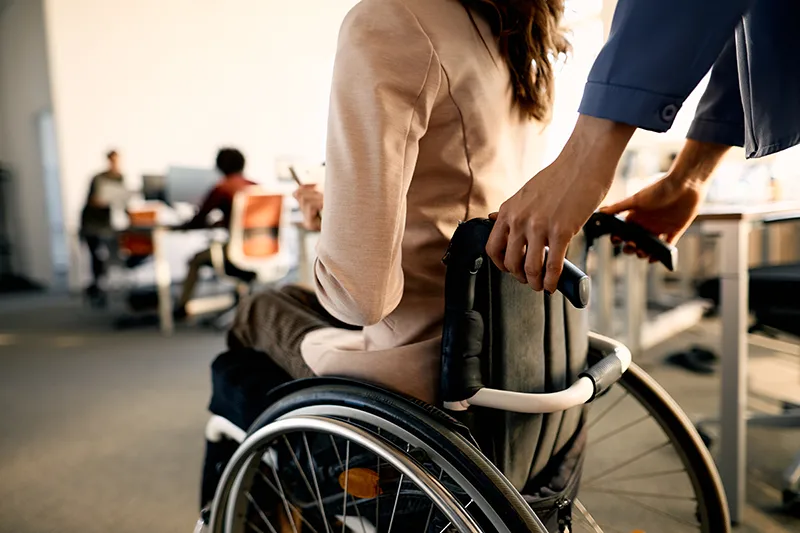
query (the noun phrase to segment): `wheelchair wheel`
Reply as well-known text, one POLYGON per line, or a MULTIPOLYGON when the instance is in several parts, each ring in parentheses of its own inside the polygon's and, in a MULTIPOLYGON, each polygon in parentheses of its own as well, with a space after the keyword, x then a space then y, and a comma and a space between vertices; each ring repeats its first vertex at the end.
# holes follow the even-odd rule
POLYGON ((279 399, 253 426, 248 439, 230 462, 220 483, 212 510, 212 533, 271 532, 401 532, 405 533, 494 532, 514 533, 524 531, 547 533, 546 529, 515 489, 479 451, 466 435, 452 429, 456 423, 438 411, 372 387, 340 382, 320 384, 311 379, 306 386, 279 399))
POLYGON ((730 531, 727 501, 713 460, 691 422, 666 391, 638 366, 632 365, 619 382, 593 404, 588 417, 588 443, 580 492, 580 499, 573 515, 573 532, 662 531, 717 533, 730 531), (636 439, 631 439, 628 430, 637 429, 636 439))

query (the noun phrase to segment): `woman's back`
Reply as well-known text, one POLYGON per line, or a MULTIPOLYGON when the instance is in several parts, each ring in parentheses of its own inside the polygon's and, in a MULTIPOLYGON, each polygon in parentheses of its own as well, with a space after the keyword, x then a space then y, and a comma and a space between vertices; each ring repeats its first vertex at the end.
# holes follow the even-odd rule
MULTIPOLYGON (((338 319, 364 327, 365 353, 357 354, 351 350, 312 351, 305 359, 317 373, 335 373, 364 377, 426 399, 432 399, 438 382, 439 346, 444 305, 444 267, 440 261, 459 221, 486 216, 519 188, 535 169, 524 160, 533 158, 529 145, 538 129, 513 103, 509 72, 487 24, 476 15, 472 18, 457 0, 364 0, 348 15, 341 32, 334 76, 328 144, 325 215, 316 268, 317 292, 323 305, 338 319)), ((308 345, 315 345, 313 332, 308 345)))

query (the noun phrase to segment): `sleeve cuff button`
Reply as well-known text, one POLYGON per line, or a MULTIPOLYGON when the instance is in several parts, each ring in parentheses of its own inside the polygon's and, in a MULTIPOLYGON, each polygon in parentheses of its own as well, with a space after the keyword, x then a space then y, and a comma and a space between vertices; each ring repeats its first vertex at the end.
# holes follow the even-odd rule
POLYGON ((673 121, 679 109, 677 105, 673 104, 667 104, 661 109, 660 116, 663 121, 668 122, 673 121))

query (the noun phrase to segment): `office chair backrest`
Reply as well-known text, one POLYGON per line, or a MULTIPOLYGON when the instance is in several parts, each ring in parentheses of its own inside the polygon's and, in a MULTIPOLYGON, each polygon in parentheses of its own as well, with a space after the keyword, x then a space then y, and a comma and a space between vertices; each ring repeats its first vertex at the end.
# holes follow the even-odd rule
MULTIPOLYGON (((559 292, 549 295, 537 293, 496 268, 484 253, 488 233, 487 224, 477 220, 460 225, 446 257, 447 269, 445 326, 443 333, 443 357, 458 357, 459 353, 480 354, 450 376, 443 372, 442 393, 446 402, 461 399, 447 397, 459 388, 470 389, 479 383, 490 388, 529 393, 557 392, 570 386, 585 368, 588 345, 588 324, 586 311, 573 308, 559 292)), ((582 406, 561 413, 528 415, 472 407, 464 420, 473 432, 481 448, 519 490, 526 494, 535 494, 544 486, 560 491, 565 487, 553 487, 550 482, 560 476, 575 479, 579 473, 585 438, 582 428, 582 406), (572 463, 569 473, 562 467, 572 463)), ((569 258, 580 268, 582 260, 573 256, 569 258)))
MULTIPOLYGON (((230 237, 228 245, 228 259, 235 267, 245 271, 260 273, 270 270, 274 270, 277 264, 286 262, 280 241, 281 235, 280 229, 283 217, 283 196, 266 191, 258 186, 253 186, 237 194, 234 199, 231 214, 230 237)), ((280 268, 281 271, 289 269, 280 268)))
MULTIPOLYGON (((134 231, 124 232, 118 238, 120 250, 130 256, 146 256, 153 254, 153 245, 152 234, 148 232, 134 231)), ((132 209, 128 211, 130 225, 132 229, 139 228, 149 228, 155 226, 157 223, 158 212, 157 208, 142 208, 140 209, 132 209)))

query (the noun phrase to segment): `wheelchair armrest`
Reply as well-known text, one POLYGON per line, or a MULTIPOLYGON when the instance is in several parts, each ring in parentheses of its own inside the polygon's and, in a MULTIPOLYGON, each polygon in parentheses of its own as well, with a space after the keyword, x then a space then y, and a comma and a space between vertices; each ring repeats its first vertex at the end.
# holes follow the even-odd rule
POLYGON ((467 400, 444 403, 447 409, 458 411, 466 410, 470 406, 477 406, 518 413, 539 414, 559 412, 590 402, 616 382, 628 368, 631 362, 631 353, 623 344, 595 333, 589 333, 590 351, 595 357, 600 356, 599 360, 579 376, 578 380, 566 390, 554 393, 533 394, 482 388, 467 400))
POLYGON ((587 370, 578 376, 582 378, 587 377, 592 381, 595 391, 589 402, 602 393, 621 378, 622 374, 628 369, 632 361, 631 351, 621 343, 593 332, 589 332, 589 344, 590 360, 599 359, 596 363, 592 364, 587 370))

